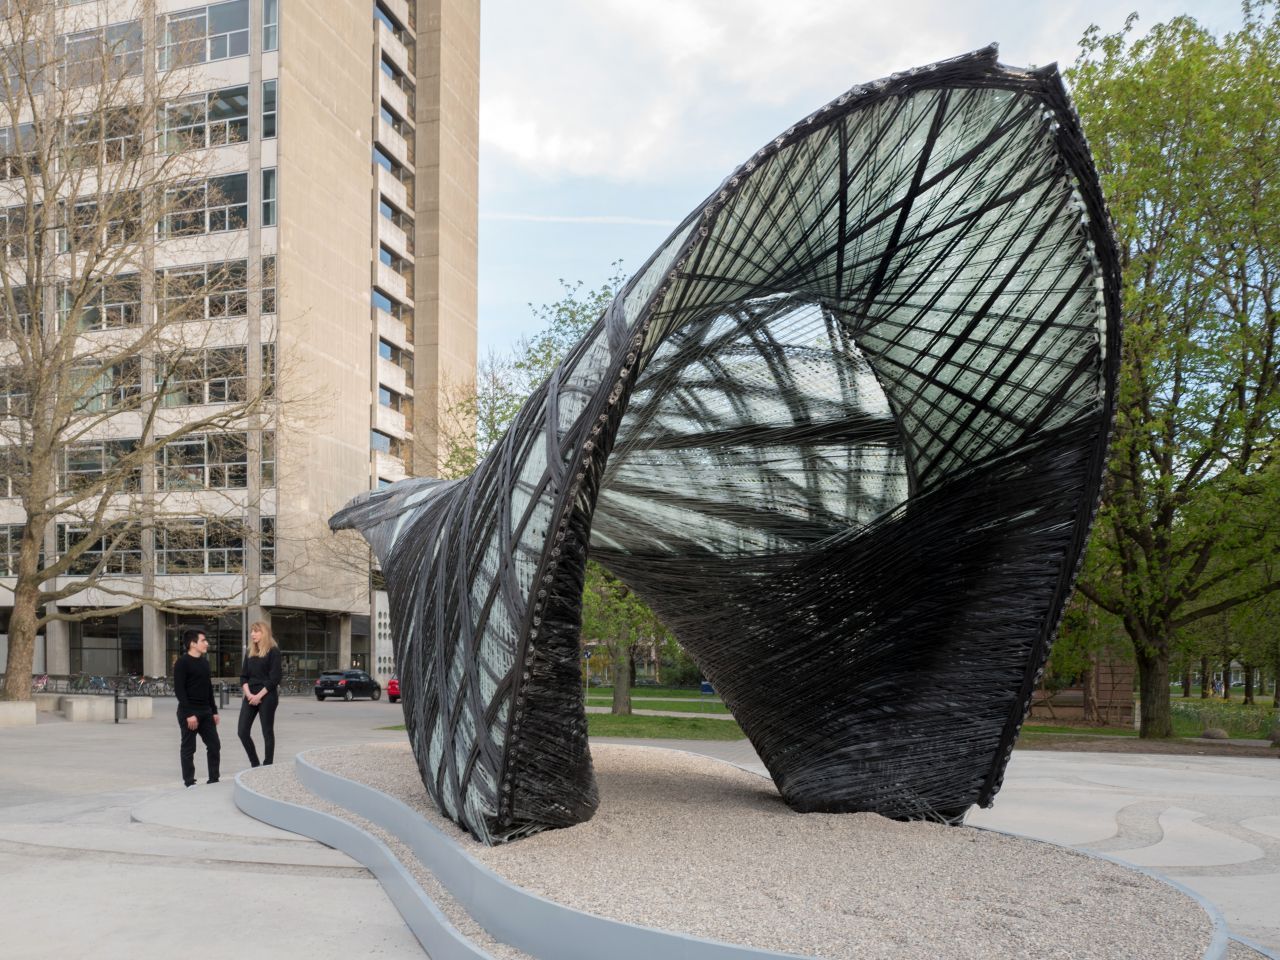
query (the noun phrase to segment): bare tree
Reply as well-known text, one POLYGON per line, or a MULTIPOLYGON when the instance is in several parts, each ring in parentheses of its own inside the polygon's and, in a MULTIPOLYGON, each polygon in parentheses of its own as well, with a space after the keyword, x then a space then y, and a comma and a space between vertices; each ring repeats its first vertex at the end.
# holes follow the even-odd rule
POLYGON ((53 0, 8 0, 0 34, 0 339, 0 493, 21 509, 21 524, 8 525, 0 574, 13 578, 9 636, 8 665, 0 700, 28 699, 37 632, 50 622, 124 613, 147 603, 164 609, 255 601, 240 582, 231 596, 214 595, 211 578, 195 576, 213 564, 258 583, 257 559, 264 534, 253 499, 272 478, 275 359, 268 330, 245 347, 244 318, 261 316, 275 292, 270 262, 220 257, 211 235, 243 228, 249 205, 228 178, 210 178, 207 147, 245 136, 243 129, 211 122, 204 93, 193 92, 184 65, 196 57, 195 39, 158 23, 153 2, 143 0, 130 20, 106 22, 98 6, 67 5, 53 0), (157 265, 157 242, 188 246, 203 262, 183 269, 157 265), (57 605, 68 598, 94 608, 83 613, 57 605))

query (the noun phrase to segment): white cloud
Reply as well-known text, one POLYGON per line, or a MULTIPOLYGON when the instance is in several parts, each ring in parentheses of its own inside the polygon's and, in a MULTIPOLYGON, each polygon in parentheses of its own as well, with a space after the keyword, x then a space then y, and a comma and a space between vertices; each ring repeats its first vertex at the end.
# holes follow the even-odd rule
MULTIPOLYGON (((786 125, 857 83, 1000 41, 1002 60, 1015 65, 1073 61, 1082 31, 1094 20, 1108 30, 1119 30, 1129 6, 1102 0, 999 0, 962 4, 942 0, 844 1, 836 0, 560 0, 484 0, 481 127, 483 146, 540 178, 595 177, 618 181, 657 181, 687 174, 721 175, 786 125)), ((1218 28, 1239 22, 1218 0, 1132 0, 1148 25, 1188 9, 1218 28)))

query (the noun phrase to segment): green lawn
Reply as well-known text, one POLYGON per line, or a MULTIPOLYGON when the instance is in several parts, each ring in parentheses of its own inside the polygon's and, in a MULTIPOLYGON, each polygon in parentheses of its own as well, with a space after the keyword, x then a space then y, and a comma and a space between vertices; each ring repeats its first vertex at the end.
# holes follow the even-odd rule
POLYGON ((695 718, 657 717, 635 715, 627 716, 615 716, 611 714, 588 714, 588 732, 591 737, 620 737, 654 739, 739 740, 745 736, 736 723, 731 721, 695 718))
POLYGON ((1070 734, 1075 735, 1137 737, 1138 733, 1136 729, 1128 728, 1096 727, 1080 727, 1053 725, 1031 724, 1024 724, 1021 732, 1032 734, 1070 734))
MULTIPOLYGON (((659 700, 639 699, 632 697, 632 709, 675 711, 690 713, 705 713, 726 715, 730 712, 723 704, 710 698, 704 701, 699 701, 686 698, 681 700, 659 700)), ((588 700, 588 706, 611 706, 612 698, 597 697, 593 695, 588 700)))
MULTIPOLYGON (((744 739, 745 735, 735 722, 730 721, 696 718, 654 717, 634 715, 628 716, 616 716, 609 714, 588 714, 588 735, 596 737, 618 737, 652 739, 733 740, 744 739)), ((402 724, 376 728, 382 730, 406 730, 402 724)))
MULTIPOLYGON (((718 702, 718 696, 702 694, 695 688, 666 687, 662 686, 632 686, 631 691, 632 697, 646 697, 667 699, 676 698, 687 698, 700 699, 712 702, 718 702)), ((612 686, 590 686, 587 691, 590 698, 600 697, 612 698, 613 690, 612 686)))
POLYGON ((1265 700, 1248 707, 1238 700, 1234 701, 1189 699, 1179 697, 1171 699, 1171 711, 1174 735, 1182 737, 1197 737, 1205 729, 1211 727, 1223 729, 1233 738, 1264 739, 1268 737, 1271 729, 1280 723, 1269 695, 1265 700))

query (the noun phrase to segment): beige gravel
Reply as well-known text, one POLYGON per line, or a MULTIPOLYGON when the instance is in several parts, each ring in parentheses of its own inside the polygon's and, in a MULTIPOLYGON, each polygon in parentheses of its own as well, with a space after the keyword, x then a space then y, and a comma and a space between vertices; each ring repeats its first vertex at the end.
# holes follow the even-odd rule
POLYGON ((796 814, 783 804, 771 782, 717 761, 673 750, 600 744, 592 749, 603 802, 591 822, 492 848, 482 846, 436 812, 426 795, 406 744, 321 749, 305 754, 312 763, 396 796, 460 842, 471 855, 514 883, 567 905, 624 921, 805 956, 867 960, 1024 958, 1075 960, 1126 958, 1200 960, 1212 934, 1207 915, 1191 898, 1141 873, 1060 847, 969 828, 892 821, 873 814, 796 814))

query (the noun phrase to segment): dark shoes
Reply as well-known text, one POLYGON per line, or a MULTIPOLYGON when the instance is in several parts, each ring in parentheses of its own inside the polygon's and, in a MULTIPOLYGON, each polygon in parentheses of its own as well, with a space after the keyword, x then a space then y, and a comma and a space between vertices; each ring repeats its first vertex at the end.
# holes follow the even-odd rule
POLYGON ((214 784, 219 782, 219 778, 212 778, 208 780, 207 779, 207 784, 214 784))

